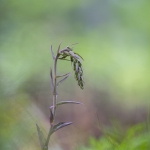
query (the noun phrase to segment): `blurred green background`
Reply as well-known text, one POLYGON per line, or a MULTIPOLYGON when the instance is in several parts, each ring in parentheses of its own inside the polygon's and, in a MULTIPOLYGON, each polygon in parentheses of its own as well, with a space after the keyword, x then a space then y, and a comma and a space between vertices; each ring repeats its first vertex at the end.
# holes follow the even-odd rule
MULTIPOLYGON (((75 100, 83 102, 86 106, 62 106, 57 113, 57 121, 71 121, 75 122, 73 125, 60 131, 54 135, 50 142, 50 146, 52 150, 75 149, 80 145, 88 144, 89 138, 92 137, 98 138, 104 135, 100 126, 111 126, 111 122, 116 120, 122 124, 126 128, 149 119, 150 77, 150 71, 149 67, 150 61, 150 0, 92 0, 80 0, 72 1, 66 0, 62 1, 46 0, 24 0, 20 1, 16 0, 0 0, 0 149, 5 150, 29 150, 40 149, 38 139, 35 123, 40 126, 46 135, 49 127, 49 106, 52 105, 52 93, 50 83, 49 70, 52 65, 52 61, 50 51, 51 44, 55 52, 59 44, 62 40, 62 48, 77 42, 80 44, 74 46, 74 51, 80 54, 84 59, 83 63, 85 82, 85 88, 83 91, 77 86, 73 75, 59 87, 59 100, 75 100)), ((65 73, 71 70, 71 66, 67 62, 59 61, 59 73, 65 73)))

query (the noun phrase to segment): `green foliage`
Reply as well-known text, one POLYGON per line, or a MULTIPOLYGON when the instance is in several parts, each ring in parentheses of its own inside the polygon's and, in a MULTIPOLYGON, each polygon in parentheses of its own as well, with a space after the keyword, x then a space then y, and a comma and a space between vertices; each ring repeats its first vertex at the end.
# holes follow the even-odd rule
POLYGON ((46 72, 48 67, 48 57, 49 41, 55 45, 57 41, 65 40, 64 42, 80 41, 79 50, 86 60, 90 60, 85 65, 88 74, 89 74, 88 78, 91 83, 98 87, 106 88, 109 86, 116 91, 120 90, 125 98, 129 95, 129 98, 134 96, 135 93, 141 100, 141 96, 147 98, 149 95, 149 90, 150 85, 149 78, 149 48, 150 22, 148 17, 150 13, 149 4, 149 0, 135 1, 113 1, 105 2, 96 0, 83 2, 79 1, 71 1, 65 0, 63 4, 61 1, 54 1, 28 0, 19 1, 15 0, 8 2, 4 0, 0 2, 0 11, 2 15, 0 17, 0 32, 1 30, 0 39, 0 57, 1 77, 0 82, 3 87, 4 92, 13 92, 25 86, 27 81, 34 79, 37 74, 43 78, 48 82, 48 76, 45 77, 43 72, 46 72), (97 70, 96 74, 92 73, 97 70))
POLYGON ((104 135, 98 139, 96 139, 92 137, 89 141, 89 145, 85 147, 85 146, 82 147, 77 150, 148 150, 150 147, 150 131, 147 131, 145 124, 138 124, 128 128, 125 132, 124 130, 124 134, 120 133, 120 130, 115 127, 108 130, 108 129, 104 131, 104 135))
MULTIPOLYGON (((33 138, 36 131, 37 130, 32 130, 35 128, 34 124, 37 118, 35 118, 34 114, 31 115, 29 110, 32 105, 30 101, 30 97, 29 96, 24 94, 21 94, 17 96, 12 96, 10 100, 5 99, 1 99, 0 110, 0 149, 7 150, 14 150, 24 149, 21 147, 25 147, 26 149, 30 149, 36 142, 37 141, 33 138)), ((37 149, 37 147, 35 148, 33 148, 33 150, 37 149)))

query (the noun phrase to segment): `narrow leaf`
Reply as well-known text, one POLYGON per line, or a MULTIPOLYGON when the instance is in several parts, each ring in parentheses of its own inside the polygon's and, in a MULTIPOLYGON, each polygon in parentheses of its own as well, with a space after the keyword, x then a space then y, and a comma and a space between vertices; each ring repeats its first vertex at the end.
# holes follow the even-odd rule
POLYGON ((50 124, 52 124, 54 120, 54 118, 51 108, 50 109, 50 124))
POLYGON ((55 107, 53 106, 48 107, 51 109, 55 107))
POLYGON ((56 78, 63 77, 69 75, 71 73, 67 73, 65 74, 64 74, 56 76, 56 78))
POLYGON ((43 134, 38 125, 36 124, 37 129, 40 143, 41 148, 42 150, 46 141, 46 139, 45 139, 43 134))
POLYGON ((55 59, 55 57, 54 53, 52 49, 52 44, 51 46, 51 50, 52 58, 55 59))
POLYGON ((61 42, 58 47, 57 54, 59 53, 61 44, 63 43, 61 42))
POLYGON ((83 106, 83 103, 75 101, 60 101, 62 102, 58 102, 56 105, 58 106, 64 104, 82 104, 83 106))
POLYGON ((61 122, 55 125, 54 126, 53 128, 54 132, 64 127, 72 124, 74 122, 61 122))
POLYGON ((52 90, 54 90, 54 86, 53 79, 52 69, 50 67, 50 71, 51 83, 52 90))
POLYGON ((64 81, 70 76, 70 72, 67 76, 66 74, 66 77, 61 80, 57 83, 57 86, 64 81))

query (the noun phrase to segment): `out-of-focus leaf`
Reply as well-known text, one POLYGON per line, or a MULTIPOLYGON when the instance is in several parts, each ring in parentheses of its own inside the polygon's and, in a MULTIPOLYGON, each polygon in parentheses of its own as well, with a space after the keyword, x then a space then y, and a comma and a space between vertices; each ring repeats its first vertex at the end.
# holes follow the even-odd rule
POLYGON ((68 73, 56 76, 56 78, 62 77, 66 76, 70 74, 70 72, 68 73))
POLYGON ((72 124, 74 122, 61 122, 55 125, 54 126, 53 128, 54 132, 64 127, 72 124))
POLYGON ((64 81, 70 76, 70 72, 67 76, 66 74, 66 77, 61 80, 57 83, 57 86, 64 81))
POLYGON ((54 53, 52 49, 52 44, 51 46, 51 52, 53 60, 55 59, 55 57, 54 53))
POLYGON ((62 102, 58 102, 56 105, 58 106, 64 104, 82 104, 83 106, 83 103, 75 101, 60 101, 62 102))
POLYGON ((45 139, 43 134, 38 125, 36 124, 37 129, 40 143, 41 149, 42 150, 43 150, 44 144, 45 146, 46 139, 45 139))

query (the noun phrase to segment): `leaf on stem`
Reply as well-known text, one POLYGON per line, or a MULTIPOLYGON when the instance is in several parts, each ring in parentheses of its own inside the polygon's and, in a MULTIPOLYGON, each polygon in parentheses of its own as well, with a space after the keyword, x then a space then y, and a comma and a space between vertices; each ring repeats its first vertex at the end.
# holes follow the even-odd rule
POLYGON ((53 104, 52 106, 48 107, 51 109, 54 108, 53 104))
POLYGON ((53 130, 54 132, 64 127, 72 124, 74 122, 61 122, 53 126, 53 130))
POLYGON ((50 124, 52 124, 54 120, 54 116, 52 112, 51 108, 49 108, 50 110, 50 124))
POLYGON ((64 104, 82 104, 83 106, 83 103, 75 101, 60 101, 62 102, 58 102, 56 105, 58 106, 64 104))
POLYGON ((54 90, 54 86, 53 79, 52 69, 50 67, 50 71, 51 83, 52 90, 54 90))
POLYGON ((57 83, 57 86, 64 81, 70 76, 70 73, 69 73, 65 76, 67 77, 65 77, 57 83))
POLYGON ((70 74, 70 72, 68 73, 56 76, 56 78, 62 77, 66 76, 70 74))
POLYGON ((37 124, 36 125, 37 129, 40 143, 41 148, 42 150, 46 141, 46 138, 45 140, 44 135, 37 124))
POLYGON ((63 43, 61 42, 58 47, 57 54, 59 53, 61 44, 63 43))
POLYGON ((54 53, 52 49, 52 44, 51 46, 51 52, 53 60, 55 59, 55 57, 54 53))

